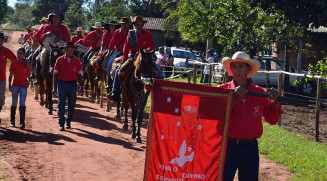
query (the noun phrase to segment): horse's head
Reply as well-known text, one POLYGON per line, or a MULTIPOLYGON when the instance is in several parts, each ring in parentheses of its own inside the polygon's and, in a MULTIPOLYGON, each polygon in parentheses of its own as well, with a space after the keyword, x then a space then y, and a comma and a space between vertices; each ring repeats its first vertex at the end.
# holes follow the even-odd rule
POLYGON ((62 56, 63 54, 62 48, 60 48, 57 46, 53 46, 50 44, 51 49, 50 50, 50 54, 49 59, 51 63, 52 68, 53 67, 58 57, 62 56))
POLYGON ((154 50, 152 51, 142 49, 141 48, 134 64, 136 68, 136 75, 138 78, 145 79, 155 78, 156 77, 158 72, 156 70, 153 64, 153 60, 155 59, 155 52, 154 50))

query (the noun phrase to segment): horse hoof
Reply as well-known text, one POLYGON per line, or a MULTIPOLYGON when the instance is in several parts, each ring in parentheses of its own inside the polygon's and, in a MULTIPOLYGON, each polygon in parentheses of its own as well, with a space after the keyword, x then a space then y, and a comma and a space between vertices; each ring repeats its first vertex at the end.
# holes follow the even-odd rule
POLYGON ((142 141, 140 137, 138 136, 137 135, 136 142, 138 143, 142 143, 142 141))
POLYGON ((110 112, 111 108, 109 107, 108 106, 105 110, 106 112, 110 112))
MULTIPOLYGON (((128 131, 128 125, 124 124, 123 126, 123 130, 126 131, 128 131)), ((131 137, 133 136, 132 134, 131 137)))
POLYGON ((131 136, 132 139, 135 139, 136 138, 136 134, 134 133, 132 133, 131 136))
POLYGON ((42 106, 44 106, 45 102, 41 101, 40 104, 42 106))
POLYGON ((53 114, 52 111, 48 111, 48 115, 52 115, 53 114))

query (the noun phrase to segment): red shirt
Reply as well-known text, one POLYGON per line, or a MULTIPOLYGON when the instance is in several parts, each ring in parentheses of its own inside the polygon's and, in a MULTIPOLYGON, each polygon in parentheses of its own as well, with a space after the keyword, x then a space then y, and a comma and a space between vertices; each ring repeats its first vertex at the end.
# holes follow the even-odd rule
POLYGON ((69 63, 66 56, 67 55, 64 55, 57 58, 54 68, 57 72, 58 70, 58 80, 63 81, 74 81, 78 80, 78 73, 81 69, 82 71, 82 65, 79 59, 75 56, 73 56, 69 63))
POLYGON ((140 48, 144 49, 149 48, 150 51, 154 50, 155 48, 152 36, 150 31, 144 29, 141 33, 142 34, 137 34, 137 45, 133 47, 132 48, 128 42, 128 36, 124 44, 123 54, 123 58, 125 61, 128 57, 128 53, 133 52, 138 52, 140 48))
POLYGON ((78 35, 74 35, 71 39, 73 43, 74 42, 75 43, 79 40, 84 38, 84 36, 78 37, 78 35))
MULTIPOLYGON (((276 124, 278 122, 280 114, 282 113, 281 106, 277 108, 275 103, 271 101, 265 97, 260 97, 248 95, 245 95, 242 100, 238 101, 234 106, 231 111, 229 130, 229 137, 237 139, 247 139, 260 138, 263 132, 262 118, 263 116, 264 120, 272 125, 276 124)), ((261 87, 254 84, 250 83, 247 89, 248 91, 260 93, 266 93, 261 87)), ((219 87, 223 88, 234 89, 235 85, 233 81, 220 85, 219 87)))
POLYGON ((3 46, 1 47, 0 48, 0 81, 2 81, 6 80, 6 73, 7 59, 8 59, 13 62, 17 60, 17 58, 12 51, 7 48, 3 46))
POLYGON ((40 41, 41 40, 41 36, 43 31, 45 27, 45 25, 43 25, 38 29, 37 29, 33 35, 33 36, 35 40, 36 41, 40 41))
POLYGON ((109 31, 105 31, 105 32, 102 37, 102 42, 101 46, 108 47, 109 47, 109 45, 112 39, 112 36, 111 36, 109 31))
POLYGON ((12 85, 19 86, 25 86, 27 82, 29 73, 31 72, 31 70, 30 66, 25 66, 25 61, 27 60, 25 60, 21 62, 19 61, 15 61, 11 63, 9 70, 13 75, 14 77, 12 85))
POLYGON ((125 34, 122 30, 122 28, 118 28, 120 29, 117 29, 114 33, 109 45, 109 49, 112 50, 113 50, 117 47, 116 51, 123 51, 124 43, 126 40, 128 33, 128 32, 127 30, 125 34), (116 46, 119 44, 119 47, 116 46))
POLYGON ((96 48, 97 50, 97 45, 99 42, 100 41, 101 41, 103 33, 102 29, 100 32, 101 36, 97 36, 96 33, 96 31, 93 31, 88 34, 87 35, 84 39, 84 40, 83 44, 89 47, 89 49, 95 50, 96 48))
POLYGON ((28 41, 31 35, 29 34, 31 33, 28 33, 24 35, 24 40, 27 41, 28 41))
POLYGON ((56 35, 56 36, 61 38, 62 40, 66 41, 70 41, 70 37, 66 26, 62 24, 59 24, 59 26, 57 30, 51 25, 53 24, 46 24, 41 34, 41 39, 43 42, 45 38, 45 34, 50 31, 51 32, 56 35))

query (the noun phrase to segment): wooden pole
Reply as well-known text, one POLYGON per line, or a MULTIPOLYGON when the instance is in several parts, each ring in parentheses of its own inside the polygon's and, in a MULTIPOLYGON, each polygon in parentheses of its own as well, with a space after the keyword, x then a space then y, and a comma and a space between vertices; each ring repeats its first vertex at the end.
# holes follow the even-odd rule
MULTIPOLYGON (((282 92, 283 82, 283 75, 284 74, 280 73, 278 75, 278 91, 281 92, 282 92)), ((279 126, 281 126, 281 116, 279 116, 278 125, 279 126)))
POLYGON ((209 85, 211 85, 212 75, 212 64, 209 65, 210 69, 209 72, 209 76, 208 81, 209 85))
POLYGON ((193 83, 196 84, 197 82, 196 83, 197 75, 197 64, 193 64, 193 83))
POLYGON ((190 72, 187 71, 189 71, 189 67, 188 60, 189 62, 189 57, 186 57, 186 68, 188 79, 188 83, 190 83, 190 72))
POLYGON ((319 142, 319 122, 320 112, 321 96, 321 91, 322 79, 318 79, 317 86, 316 101, 315 119, 316 127, 316 141, 319 142))

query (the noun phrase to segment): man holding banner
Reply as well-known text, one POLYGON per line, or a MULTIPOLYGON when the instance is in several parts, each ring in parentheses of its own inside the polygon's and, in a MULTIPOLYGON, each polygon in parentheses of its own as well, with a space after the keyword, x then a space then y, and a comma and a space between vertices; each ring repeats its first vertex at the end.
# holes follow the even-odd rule
POLYGON ((232 58, 226 57, 222 59, 223 65, 229 74, 229 75, 233 76, 233 81, 221 85, 220 87, 234 90, 231 112, 227 147, 224 167, 223 180, 229 181, 233 181, 237 168, 239 180, 249 180, 253 181, 258 180, 259 164, 259 154, 257 138, 260 138, 263 132, 262 118, 272 125, 276 124, 282 112, 280 104, 277 99, 280 95, 279 91, 273 88, 267 89, 266 93, 261 87, 249 82, 249 78, 255 74, 260 67, 260 63, 258 60, 250 59, 249 55, 244 52, 236 52, 232 58), (249 91, 263 94, 267 93, 268 97, 257 97, 245 94, 249 91))

